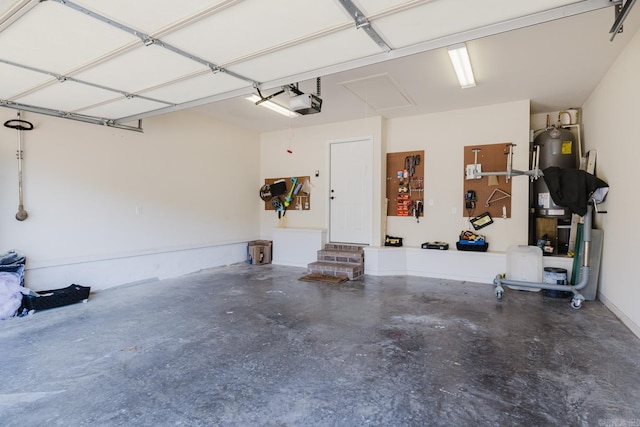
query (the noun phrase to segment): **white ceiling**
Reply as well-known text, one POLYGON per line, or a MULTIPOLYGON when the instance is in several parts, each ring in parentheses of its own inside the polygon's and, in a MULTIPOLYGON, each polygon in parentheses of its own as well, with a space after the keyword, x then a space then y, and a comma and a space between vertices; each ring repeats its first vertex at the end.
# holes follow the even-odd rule
MULTIPOLYGON (((608 32, 614 20, 613 2, 605 0, 331 0, 183 0, 179 2, 152 0, 0 0, 0 104, 6 107, 111 125, 186 108, 260 132, 371 116, 398 117, 531 98, 533 113, 580 106, 640 25, 634 10, 625 22, 625 31, 610 42, 608 32), (315 92, 317 76, 322 76, 322 113, 289 119, 254 105, 243 98, 259 87, 265 97, 286 85, 299 82, 302 92, 315 92), (467 43, 478 86, 464 90, 459 87, 446 53, 446 46, 463 41, 467 43), (361 27, 357 29, 354 12, 358 10, 361 27)), ((273 100, 287 104, 286 93, 273 100)))

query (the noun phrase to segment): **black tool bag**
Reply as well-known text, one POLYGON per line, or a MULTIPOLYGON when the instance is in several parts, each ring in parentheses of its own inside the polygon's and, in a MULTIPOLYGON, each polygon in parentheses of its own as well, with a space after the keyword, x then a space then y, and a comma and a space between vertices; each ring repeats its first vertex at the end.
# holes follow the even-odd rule
POLYGON ((23 301, 24 307, 30 312, 64 306, 82 301, 86 301, 89 297, 90 291, 90 287, 82 286, 75 284, 73 284, 65 288, 44 291, 40 291, 24 296, 23 301))

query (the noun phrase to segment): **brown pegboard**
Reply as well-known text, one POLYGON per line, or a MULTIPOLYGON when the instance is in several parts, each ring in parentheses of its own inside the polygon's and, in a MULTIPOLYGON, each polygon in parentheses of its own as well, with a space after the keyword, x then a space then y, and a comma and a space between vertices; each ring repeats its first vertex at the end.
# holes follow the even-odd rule
MULTIPOLYGON (((301 189, 297 195, 292 195, 292 200, 290 204, 287 208, 287 211, 296 210, 310 210, 311 204, 311 193, 307 194, 301 189)), ((264 180, 265 183, 270 185, 279 180, 285 180, 286 184, 287 193, 280 196, 281 201, 285 203, 285 198, 291 189, 292 185, 291 177, 285 177, 281 178, 268 178, 264 180)), ((303 184, 307 179, 311 183, 310 176, 297 176, 297 184, 303 184)), ((265 210, 275 210, 270 201, 265 201, 265 210)))
POLYGON ((479 179, 466 179, 466 167, 474 163, 475 154, 473 149, 479 149, 477 162, 481 165, 481 172, 507 172, 507 158, 510 143, 500 143, 496 144, 464 146, 464 164, 462 170, 464 177, 464 190, 461 198, 462 200, 463 215, 473 217, 488 211, 492 218, 501 218, 503 214, 503 205, 506 209, 506 217, 511 218, 511 181, 513 177, 507 182, 505 176, 483 177, 479 179), (470 190, 474 190, 476 194, 475 209, 467 209, 464 195, 470 190), (491 201, 501 199, 486 205, 491 195, 491 201))
MULTIPOLYGON (((388 216, 404 216, 398 214, 403 211, 398 205, 404 202, 408 204, 417 201, 424 202, 424 150, 414 151, 392 153, 387 153, 387 160, 386 189, 386 196, 388 200, 387 213, 388 216), (420 156, 420 164, 414 167, 413 175, 404 179, 406 163, 406 159, 412 156, 420 156), (400 193, 401 181, 408 182, 408 191, 400 193), (405 198, 407 200, 398 200, 399 197, 405 198), (404 176, 399 178, 399 174, 404 176)), ((412 217, 413 213, 410 208, 407 216, 412 217)), ((419 216, 425 216, 422 212, 419 216)))

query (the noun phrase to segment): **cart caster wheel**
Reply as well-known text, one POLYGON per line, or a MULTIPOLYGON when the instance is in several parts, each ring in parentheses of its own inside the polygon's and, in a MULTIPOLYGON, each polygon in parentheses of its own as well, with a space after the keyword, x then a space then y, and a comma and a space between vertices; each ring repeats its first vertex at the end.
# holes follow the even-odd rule
POLYGON ((571 307, 574 309, 580 309, 582 306, 582 300, 577 300, 575 299, 571 301, 571 307))
POLYGON ((83 301, 82 299, 82 303, 86 304, 88 301, 88 299, 84 299, 83 301))
POLYGON ((29 316, 33 315, 35 312, 35 310, 33 309, 31 310, 29 310, 28 313, 29 316))
POLYGON ((503 292, 501 291, 496 291, 496 297, 498 301, 501 301, 503 296, 503 292))

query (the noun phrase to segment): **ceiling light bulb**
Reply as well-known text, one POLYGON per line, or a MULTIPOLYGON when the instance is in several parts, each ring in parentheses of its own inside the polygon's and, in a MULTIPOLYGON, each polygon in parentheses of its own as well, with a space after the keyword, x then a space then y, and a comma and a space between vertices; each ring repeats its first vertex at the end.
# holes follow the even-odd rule
MULTIPOLYGON (((258 105, 269 109, 273 111, 288 117, 297 117, 301 115, 299 114, 271 101, 264 101, 256 105, 258 105)), ((262 99, 258 96, 254 94, 245 98, 245 99, 251 102, 256 103, 262 99)))
POLYGON ((466 46, 463 42, 455 45, 449 46, 448 49, 449 56, 459 81, 461 88, 468 88, 476 86, 475 80, 472 69, 466 46))

